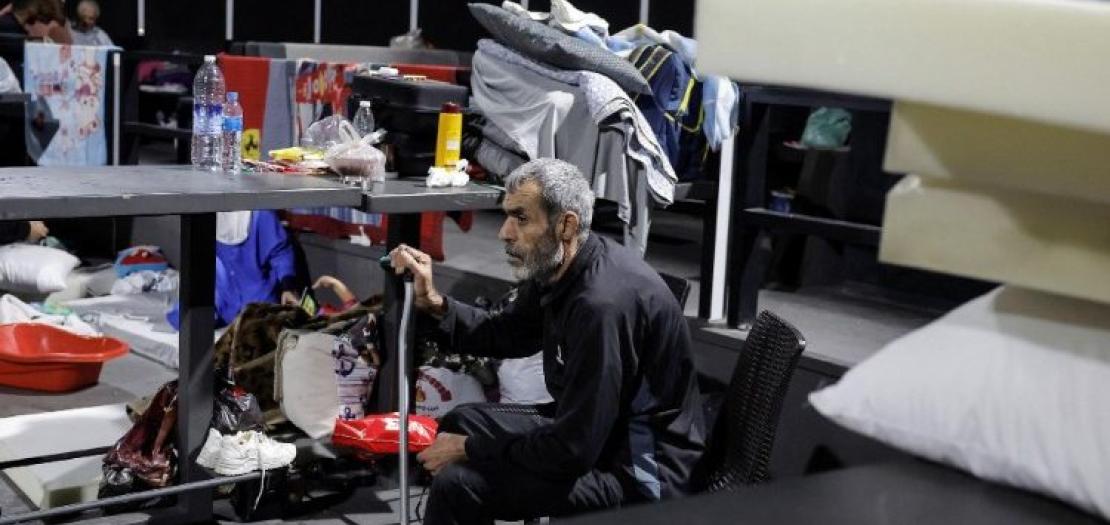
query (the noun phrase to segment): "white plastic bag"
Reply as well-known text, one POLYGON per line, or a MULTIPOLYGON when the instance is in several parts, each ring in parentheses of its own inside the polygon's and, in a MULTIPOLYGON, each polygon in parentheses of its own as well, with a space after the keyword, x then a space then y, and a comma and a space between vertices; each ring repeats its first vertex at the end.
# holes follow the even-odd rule
POLYGON ((334 145, 325 152, 324 161, 330 167, 344 177, 355 177, 374 182, 381 182, 385 180, 385 155, 377 148, 363 140, 354 142, 334 145))
POLYGON ((324 152, 324 162, 332 169, 344 177, 352 177, 365 181, 379 182, 385 180, 385 154, 373 145, 382 139, 384 132, 371 133, 362 138, 351 123, 344 116, 332 115, 314 123, 307 129, 301 145, 308 148, 315 148, 324 152))
POLYGON ((500 389, 500 402, 504 403, 533 405, 551 402, 552 398, 546 387, 543 369, 543 354, 540 352, 529 357, 517 359, 508 359, 502 360, 497 372, 500 389))
POLYGON ((358 142, 360 138, 352 124, 344 117, 340 115, 332 115, 312 123, 301 138, 301 146, 305 148, 311 148, 325 151, 338 144, 358 142))
POLYGON ((416 414, 429 416, 438 419, 459 405, 467 403, 476 403, 485 402, 486 398, 480 382, 472 376, 461 372, 455 372, 447 368, 423 366, 418 369, 415 387, 416 407, 416 414))

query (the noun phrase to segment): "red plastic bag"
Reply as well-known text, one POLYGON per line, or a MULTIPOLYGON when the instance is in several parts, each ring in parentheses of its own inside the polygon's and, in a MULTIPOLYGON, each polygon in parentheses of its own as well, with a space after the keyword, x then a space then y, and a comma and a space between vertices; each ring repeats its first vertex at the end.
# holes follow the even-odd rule
MULTIPOLYGON (((372 415, 359 419, 349 420, 337 419, 332 439, 335 445, 352 448, 378 455, 391 455, 399 453, 400 432, 400 422, 398 413, 372 415)), ((410 452, 419 452, 427 448, 434 442, 438 426, 434 419, 418 415, 409 415, 408 448, 410 452)))

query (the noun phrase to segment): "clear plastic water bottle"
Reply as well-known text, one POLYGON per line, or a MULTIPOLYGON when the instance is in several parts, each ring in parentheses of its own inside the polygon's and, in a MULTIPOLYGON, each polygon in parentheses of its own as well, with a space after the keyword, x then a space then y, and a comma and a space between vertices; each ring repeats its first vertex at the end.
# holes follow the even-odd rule
POLYGON ((227 92, 227 101, 224 107, 222 128, 223 132, 222 144, 223 150, 222 164, 224 171, 235 174, 240 173, 242 166, 241 145, 243 126, 243 112, 237 92, 227 92))
POLYGON ((375 130, 375 122, 373 114, 371 101, 367 100, 360 101, 359 108, 354 117, 352 124, 360 137, 365 137, 375 130))
POLYGON ((226 89, 223 75, 217 65, 215 56, 207 55, 202 66, 195 77, 193 93, 194 98, 192 152, 192 164, 196 169, 214 171, 221 170, 223 103, 226 89))

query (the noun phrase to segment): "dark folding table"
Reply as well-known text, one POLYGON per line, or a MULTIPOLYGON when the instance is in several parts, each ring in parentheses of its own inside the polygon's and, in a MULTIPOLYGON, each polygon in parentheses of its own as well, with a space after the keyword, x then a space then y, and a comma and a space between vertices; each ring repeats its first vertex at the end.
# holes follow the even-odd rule
POLYGON ((956 470, 921 461, 907 461, 855 467, 802 477, 781 480, 762 485, 597 513, 565 521, 567 525, 633 523, 641 525, 706 524, 798 524, 819 523, 825 525, 915 524, 1050 525, 1106 523, 1091 515, 1049 498, 978 479, 956 470))
MULTIPOLYGON (((213 355, 216 212, 225 211, 328 206, 358 206, 363 203, 362 191, 321 178, 272 174, 229 174, 193 171, 190 167, 123 166, 88 168, 0 168, 0 220, 24 220, 83 217, 162 215, 181 215, 180 313, 181 317, 177 444, 180 456, 178 484, 157 492, 178 497, 175 507, 157 510, 156 523, 194 523, 212 520, 212 487, 250 477, 212 479, 192 461, 204 442, 211 417, 213 398, 213 355)), ((17 516, 0 516, 0 523, 60 515, 126 501, 128 495, 17 516)), ((23 465, 103 452, 94 450, 19 460, 23 465)))

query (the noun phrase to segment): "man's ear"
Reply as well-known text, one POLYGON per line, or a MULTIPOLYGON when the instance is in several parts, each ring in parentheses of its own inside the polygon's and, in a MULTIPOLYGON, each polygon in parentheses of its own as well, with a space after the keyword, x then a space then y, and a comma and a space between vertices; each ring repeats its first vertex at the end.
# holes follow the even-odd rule
POLYGON ((573 212, 567 212, 563 214, 562 229, 560 233, 560 237, 564 242, 568 242, 576 236, 579 226, 579 218, 577 214, 573 212))

